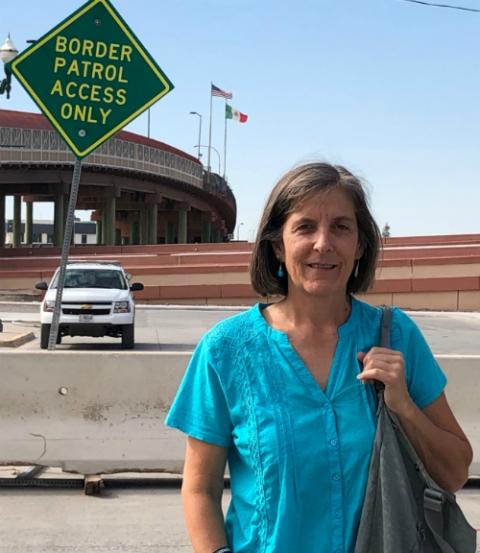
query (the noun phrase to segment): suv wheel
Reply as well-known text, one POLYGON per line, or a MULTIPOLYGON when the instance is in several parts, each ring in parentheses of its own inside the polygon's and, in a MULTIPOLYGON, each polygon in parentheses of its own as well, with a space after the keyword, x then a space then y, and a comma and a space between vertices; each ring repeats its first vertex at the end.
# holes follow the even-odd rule
MULTIPOLYGON (((48 349, 48 345, 51 326, 50 324, 42 324, 41 326, 41 330, 40 343, 41 349, 48 349)), ((56 343, 61 345, 62 340, 62 336, 59 331, 58 331, 56 343)))
POLYGON ((122 344, 122 349, 133 349, 134 347, 134 324, 129 324, 131 325, 124 325, 122 331, 122 339, 121 346, 122 344))
POLYGON ((40 345, 41 349, 47 349, 48 347, 49 337, 51 325, 49 324, 42 324, 41 326, 40 345))

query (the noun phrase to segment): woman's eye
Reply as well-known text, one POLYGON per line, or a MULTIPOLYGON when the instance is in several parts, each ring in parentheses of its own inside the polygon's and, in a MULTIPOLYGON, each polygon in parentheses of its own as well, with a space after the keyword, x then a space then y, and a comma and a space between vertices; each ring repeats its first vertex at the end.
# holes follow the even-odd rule
POLYGON ((343 231, 348 231, 349 229, 348 225, 342 223, 338 223, 335 226, 338 230, 343 231))
POLYGON ((303 232, 304 232, 308 231, 312 229, 312 225, 307 223, 302 223, 296 227, 296 231, 303 232))

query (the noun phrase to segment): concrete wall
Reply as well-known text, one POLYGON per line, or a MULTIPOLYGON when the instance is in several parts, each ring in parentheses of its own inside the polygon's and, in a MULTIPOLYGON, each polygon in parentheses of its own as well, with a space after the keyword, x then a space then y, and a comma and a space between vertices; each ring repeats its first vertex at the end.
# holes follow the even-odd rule
MULTIPOLYGON (((0 464, 8 465, 15 464, 58 466, 67 470, 84 474, 107 473, 118 471, 181 471, 185 441, 183 435, 164 427, 163 422, 189 358, 190 353, 108 352, 58 352, 7 352, 1 354, 0 375, 0 464)), ((450 378, 447 393, 453 411, 474 445, 475 457, 470 474, 480 475, 480 356, 439 356, 438 360, 450 378)))
MULTIPOLYGON (((144 282, 145 289, 134 296, 142 302, 180 304, 247 305, 257 302, 259 298, 249 284, 249 267, 252 245, 243 241, 230 243, 141 246, 79 247, 71 248, 71 260, 78 256, 83 259, 92 255, 95 259, 115 259, 120 261, 135 281, 144 282)), ((365 298, 369 303, 395 305, 407 309, 460 311, 480 311, 480 234, 445 237, 414 237, 388 240, 378 266, 375 283, 365 298)), ((36 280, 49 280, 58 264, 60 252, 58 248, 44 249, 32 249, 0 250, 0 290, 33 290, 36 280)))

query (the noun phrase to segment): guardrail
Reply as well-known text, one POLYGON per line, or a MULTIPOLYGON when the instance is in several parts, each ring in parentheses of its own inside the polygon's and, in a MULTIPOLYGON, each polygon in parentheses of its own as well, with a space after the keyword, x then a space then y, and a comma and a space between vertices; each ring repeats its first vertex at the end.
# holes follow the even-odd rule
MULTIPOLYGON (((176 154, 172 152, 127 140, 112 138, 105 142, 93 153, 85 158, 84 165, 108 167, 140 172, 169 178, 190 184, 199 188, 203 188, 203 168, 201 164, 176 154)), ((27 129, 7 127, 0 127, 0 163, 74 164, 75 158, 56 131, 44 129, 27 129)))

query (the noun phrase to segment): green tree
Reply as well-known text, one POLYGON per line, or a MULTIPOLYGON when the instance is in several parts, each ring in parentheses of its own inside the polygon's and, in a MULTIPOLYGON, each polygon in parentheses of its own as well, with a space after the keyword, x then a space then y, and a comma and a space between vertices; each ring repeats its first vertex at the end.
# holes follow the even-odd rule
POLYGON ((391 230, 390 226, 388 222, 386 222, 382 230, 382 236, 385 240, 385 238, 389 238, 391 235, 391 230))

